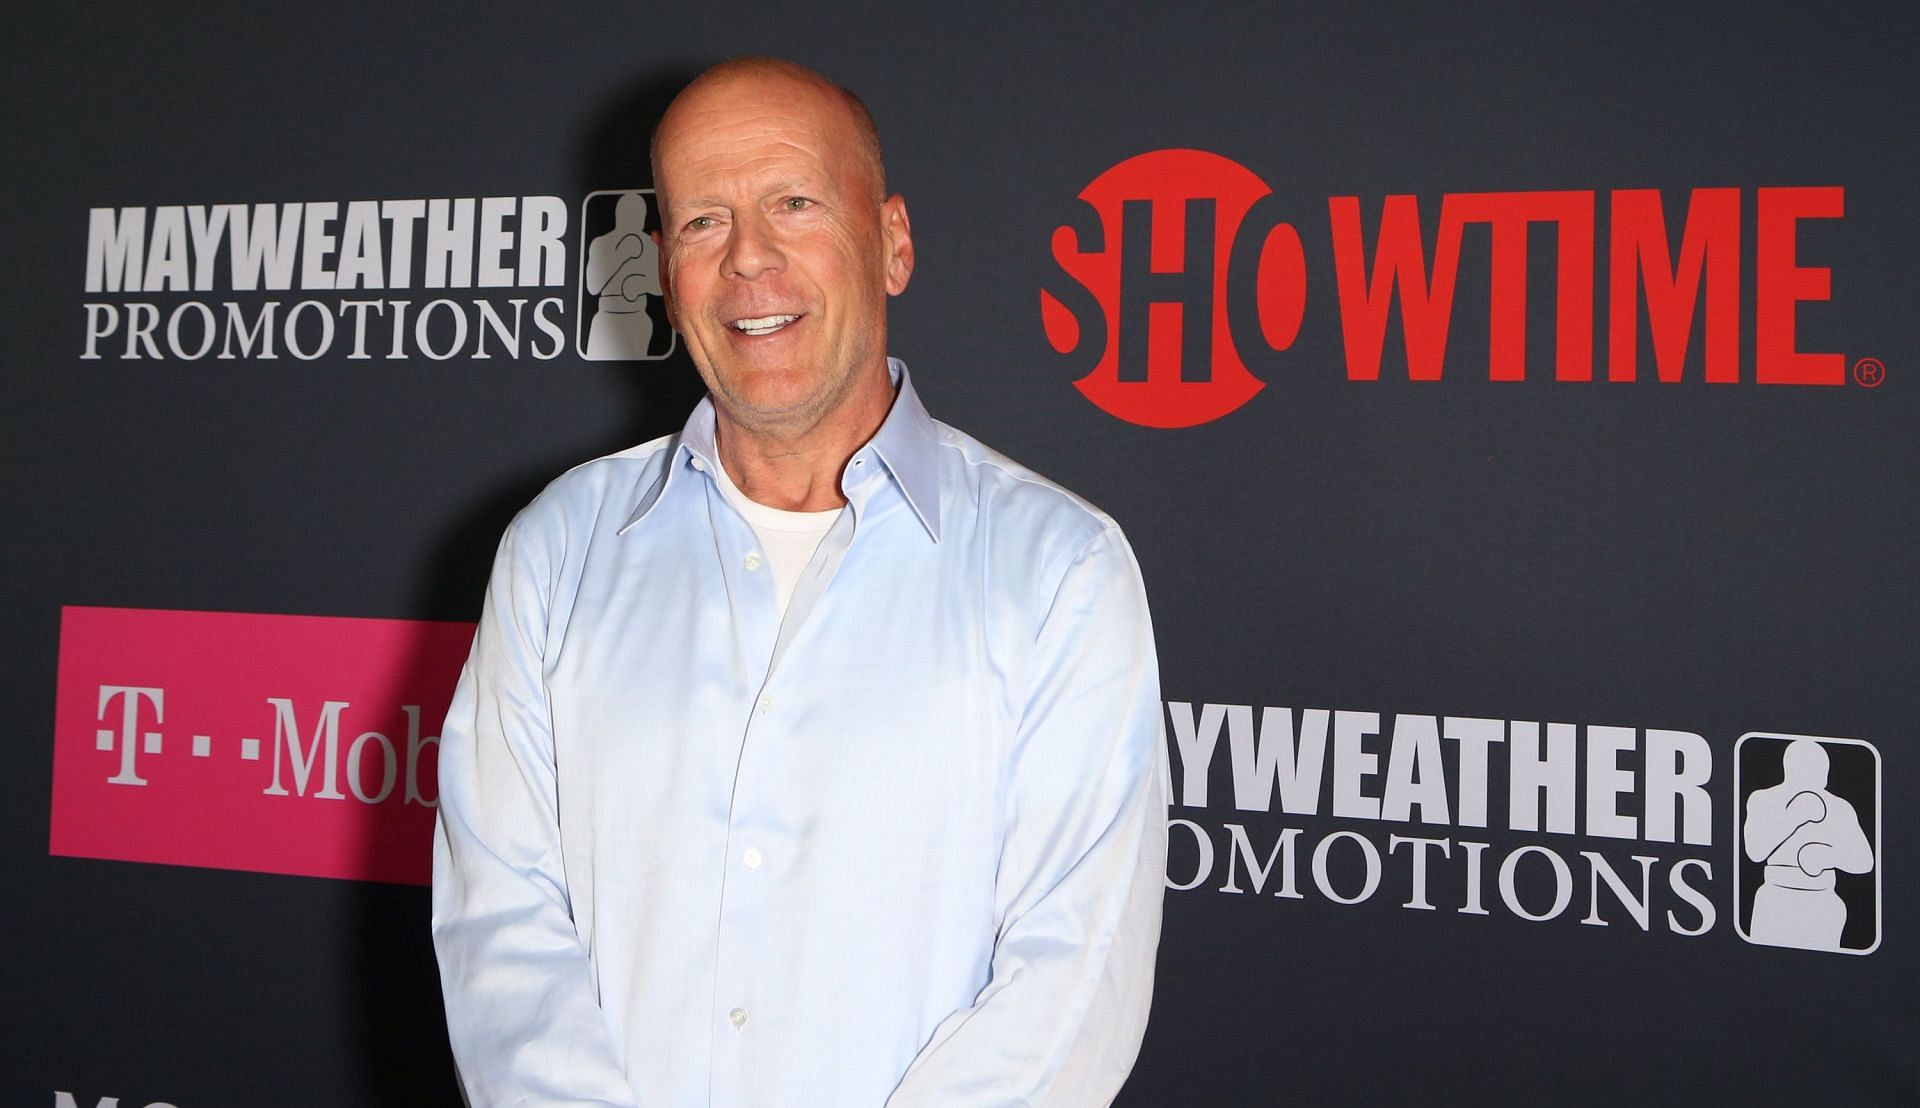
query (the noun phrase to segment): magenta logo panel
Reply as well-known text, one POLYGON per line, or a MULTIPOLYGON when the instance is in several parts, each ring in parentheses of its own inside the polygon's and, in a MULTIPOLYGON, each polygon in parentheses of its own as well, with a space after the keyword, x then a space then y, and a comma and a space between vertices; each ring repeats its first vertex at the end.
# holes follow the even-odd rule
POLYGON ((56 855, 411 884, 427 884, 437 791, 438 732, 474 630, 468 623, 72 607, 63 609, 57 696, 50 851, 56 855))

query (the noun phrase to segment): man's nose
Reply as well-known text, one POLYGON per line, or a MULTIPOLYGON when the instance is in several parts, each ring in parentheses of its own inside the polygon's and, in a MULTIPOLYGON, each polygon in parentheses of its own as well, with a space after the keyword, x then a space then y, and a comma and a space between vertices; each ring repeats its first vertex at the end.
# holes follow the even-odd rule
POLYGON ((784 259, 775 240, 769 222, 760 213, 751 213, 735 219, 723 264, 725 275, 751 280, 766 272, 779 270, 784 265, 784 259))

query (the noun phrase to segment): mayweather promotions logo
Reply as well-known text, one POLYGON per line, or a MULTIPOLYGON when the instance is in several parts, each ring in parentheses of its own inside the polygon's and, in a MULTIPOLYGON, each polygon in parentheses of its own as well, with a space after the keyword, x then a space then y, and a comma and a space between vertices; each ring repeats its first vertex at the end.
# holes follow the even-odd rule
MULTIPOLYGON (((1040 291, 1041 319, 1047 341, 1080 375, 1075 385, 1098 407, 1128 422, 1167 429, 1220 419, 1254 398, 1299 333, 1307 303, 1307 253, 1332 269, 1331 287, 1347 380, 1366 383, 1399 376, 1421 383, 1472 374, 1494 382, 1531 380, 1837 386, 1849 380, 1847 355, 1801 349, 1801 318, 1833 298, 1832 271, 1802 257, 1805 225, 1845 217, 1841 187, 1698 188, 1681 195, 1650 189, 1518 191, 1443 194, 1437 202, 1395 194, 1365 206, 1357 195, 1326 198, 1326 230, 1306 242, 1285 219, 1291 210, 1254 172, 1226 158, 1199 150, 1169 149, 1134 156, 1101 173, 1078 195, 1083 204, 1051 237, 1055 274, 1040 291), (1481 321, 1454 318, 1462 274, 1487 281, 1485 368, 1449 357, 1449 336, 1481 321), (1531 303, 1551 307, 1551 346, 1529 340, 1531 303)), ((1884 382, 1887 365, 1877 357, 1854 360, 1850 379, 1868 389, 1884 382)))
POLYGON ((1879 857, 1881 796, 1880 757, 1876 748, 1861 740, 1756 733, 1743 736, 1737 745, 1735 794, 1740 855, 1734 867, 1739 934, 1752 943, 1852 954, 1872 953, 1880 944, 1881 894, 1879 857))
POLYGON ((591 192, 583 202, 580 224, 583 241, 576 345, 581 357, 591 360, 657 360, 671 355, 677 340, 667 320, 660 277, 660 254, 652 235, 658 231, 658 212, 651 190, 634 189, 591 192))
POLYGON ((1882 941, 1883 796, 1880 754, 1863 740, 1752 732, 1732 743, 1732 819, 1725 817, 1725 747, 1698 733, 1663 727, 1311 707, 1166 701, 1170 851, 1165 885, 1176 894, 1236 896, 1280 910, 1398 909, 1541 926, 1579 926, 1691 938, 1706 935, 1727 920, 1751 944, 1858 955, 1872 954, 1882 941))
POLYGON ((677 341, 666 323, 652 232, 658 221, 650 189, 590 192, 575 223, 563 198, 549 195, 100 207, 87 211, 80 360, 122 362, 274 361, 553 360, 565 353, 570 330, 576 355, 587 360, 655 361, 672 355, 677 341))
POLYGON ((1264 387, 1252 370, 1268 368, 1270 356, 1290 346, 1300 327, 1307 292, 1302 242, 1293 227, 1281 221, 1270 188, 1250 171, 1226 158, 1198 150, 1160 150, 1131 158, 1102 173, 1079 194, 1091 217, 1057 228, 1052 252, 1063 276, 1041 293, 1042 318, 1050 345, 1085 371, 1076 387, 1102 409, 1134 424, 1166 428, 1191 426, 1222 417, 1243 405, 1264 387))

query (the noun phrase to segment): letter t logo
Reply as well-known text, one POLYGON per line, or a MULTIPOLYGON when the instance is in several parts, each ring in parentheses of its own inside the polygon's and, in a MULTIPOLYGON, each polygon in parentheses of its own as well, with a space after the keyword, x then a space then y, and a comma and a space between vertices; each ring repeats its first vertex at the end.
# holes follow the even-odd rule
POLYGON ((108 779, 110 783, 141 786, 148 782, 137 773, 136 758, 142 748, 146 754, 160 754, 162 747, 162 734, 157 731, 140 732, 140 706, 143 699, 152 702, 155 723, 163 722, 163 689, 153 688, 102 685, 100 691, 97 719, 105 723, 111 703, 117 698, 121 699, 122 709, 118 732, 104 727, 96 731, 96 748, 102 751, 111 751, 118 740, 121 753, 120 772, 108 779))

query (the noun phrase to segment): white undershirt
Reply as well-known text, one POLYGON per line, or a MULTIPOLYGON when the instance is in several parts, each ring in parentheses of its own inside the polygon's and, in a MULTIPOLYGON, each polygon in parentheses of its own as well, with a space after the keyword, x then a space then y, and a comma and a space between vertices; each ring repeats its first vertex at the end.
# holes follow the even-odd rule
POLYGON ((737 487, 720 462, 716 451, 715 477, 722 495, 749 523, 758 538, 767 566, 774 575, 780 609, 784 615, 796 584, 824 537, 844 508, 807 512, 781 510, 753 501, 737 487))

